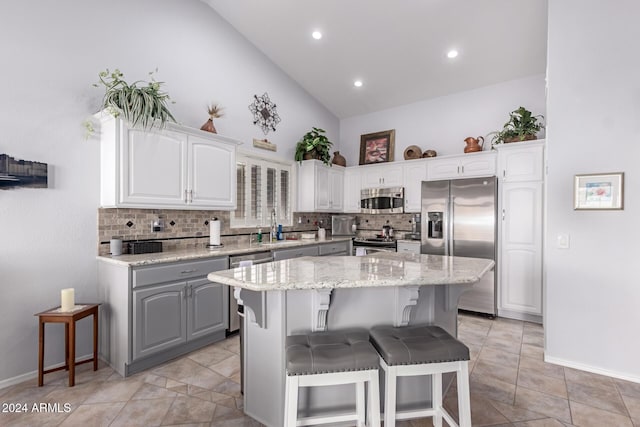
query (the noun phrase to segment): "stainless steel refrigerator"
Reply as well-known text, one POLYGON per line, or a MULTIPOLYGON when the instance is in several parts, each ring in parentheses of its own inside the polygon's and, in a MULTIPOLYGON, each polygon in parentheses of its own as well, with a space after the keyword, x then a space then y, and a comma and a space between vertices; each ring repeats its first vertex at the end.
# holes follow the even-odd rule
MULTIPOLYGON (((436 181, 422 182, 422 202, 421 253, 426 254, 449 255, 490 259, 496 261, 497 214, 496 177, 436 181)), ((496 274, 495 269, 488 273, 468 291, 463 293, 459 302, 460 309, 488 314, 492 316, 496 316, 496 274)))

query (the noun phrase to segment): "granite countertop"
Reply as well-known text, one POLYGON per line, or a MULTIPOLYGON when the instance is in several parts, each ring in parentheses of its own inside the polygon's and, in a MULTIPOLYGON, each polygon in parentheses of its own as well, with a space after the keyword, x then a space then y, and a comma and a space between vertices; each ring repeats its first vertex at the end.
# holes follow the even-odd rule
POLYGON ((284 240, 272 243, 230 244, 226 244, 222 247, 213 249, 201 248, 197 248, 185 250, 131 255, 126 254, 118 256, 97 256, 98 260, 104 262, 132 267, 173 262, 195 260, 224 256, 277 250, 300 246, 328 244, 334 242, 350 241, 351 237, 334 237, 322 240, 314 239, 284 240))
POLYGON ((339 288, 377 287, 417 285, 443 285, 473 283, 477 281, 495 265, 492 260, 474 258, 386 252, 379 252, 374 254, 360 257, 346 256, 303 257, 214 272, 207 275, 210 281, 255 291, 328 289, 339 288))

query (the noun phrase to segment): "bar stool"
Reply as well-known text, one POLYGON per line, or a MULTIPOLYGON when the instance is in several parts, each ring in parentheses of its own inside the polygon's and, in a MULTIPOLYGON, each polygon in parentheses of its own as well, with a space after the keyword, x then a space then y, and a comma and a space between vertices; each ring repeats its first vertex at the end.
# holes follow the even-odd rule
POLYGON ((303 335, 288 336, 286 340, 286 374, 284 427, 289 427, 333 423, 347 421, 357 421, 358 426, 365 426, 365 383, 367 383, 367 407, 369 426, 380 427, 380 404, 378 372, 379 355, 369 341, 369 333, 365 330, 354 331, 320 332, 303 335), (356 412, 340 415, 298 418, 298 395, 299 387, 308 387, 347 384, 353 383, 356 387, 356 412))
POLYGON ((457 386, 460 427, 471 427, 470 397, 468 372, 469 348, 438 326, 424 325, 415 325, 404 327, 382 326, 372 328, 370 332, 371 340, 380 355, 380 364, 385 372, 384 427, 396 426, 394 421, 420 417, 433 417, 434 426, 441 427, 443 417, 449 425, 459 427, 451 416, 442 406, 442 373, 455 372, 457 377, 457 386), (396 412, 396 383, 397 377, 431 375, 432 391, 432 408, 396 412))

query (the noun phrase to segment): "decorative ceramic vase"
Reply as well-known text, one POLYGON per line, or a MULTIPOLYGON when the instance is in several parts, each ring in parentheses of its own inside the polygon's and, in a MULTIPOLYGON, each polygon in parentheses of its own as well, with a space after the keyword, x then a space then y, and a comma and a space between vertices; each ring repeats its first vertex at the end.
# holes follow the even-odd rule
POLYGON ((469 137, 464 140, 466 144, 465 148, 464 149, 464 153, 466 153, 482 151, 483 149, 484 138, 481 136, 476 137, 478 138, 469 137))
POLYGON ((421 157, 422 155, 422 151, 419 147, 415 145, 410 145, 412 146, 407 147, 404 152, 404 159, 406 160, 417 159, 421 157))
POLYGON ((428 158, 435 157, 437 156, 437 152, 434 150, 425 150, 425 151, 422 156, 424 158, 428 158))
POLYGON ((211 116, 204 125, 200 128, 201 130, 213 133, 217 133, 216 129, 213 123, 213 119, 211 116))
POLYGON ((317 152, 315 149, 311 149, 313 150, 304 153, 303 158, 305 160, 317 159, 317 152))
POLYGON ((504 141, 506 143, 518 142, 532 140, 536 139, 536 135, 527 134, 521 140, 519 137, 505 138, 504 141))
POLYGON ((346 166, 346 161, 345 157, 340 154, 339 151, 335 151, 337 152, 334 152, 334 156, 332 160, 332 163, 340 166, 346 166))

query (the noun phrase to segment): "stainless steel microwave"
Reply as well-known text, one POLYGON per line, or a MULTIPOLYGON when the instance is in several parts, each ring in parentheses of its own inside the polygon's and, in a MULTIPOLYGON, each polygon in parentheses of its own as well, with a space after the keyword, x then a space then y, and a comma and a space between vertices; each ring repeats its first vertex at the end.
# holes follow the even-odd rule
POLYGON ((361 213, 375 214, 388 213, 403 213, 404 209, 404 187, 392 187, 390 188, 369 188, 361 190, 361 198, 360 203, 361 209, 361 213))

